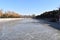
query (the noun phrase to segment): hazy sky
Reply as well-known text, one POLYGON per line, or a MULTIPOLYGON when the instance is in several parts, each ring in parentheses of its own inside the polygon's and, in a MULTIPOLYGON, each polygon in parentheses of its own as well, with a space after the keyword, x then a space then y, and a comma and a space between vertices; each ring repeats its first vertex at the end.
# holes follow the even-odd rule
POLYGON ((7 10, 9 10, 17 12, 21 14, 40 14, 45 11, 53 10, 58 8, 60 5, 60 0, 0 0, 0 9, 7 10))

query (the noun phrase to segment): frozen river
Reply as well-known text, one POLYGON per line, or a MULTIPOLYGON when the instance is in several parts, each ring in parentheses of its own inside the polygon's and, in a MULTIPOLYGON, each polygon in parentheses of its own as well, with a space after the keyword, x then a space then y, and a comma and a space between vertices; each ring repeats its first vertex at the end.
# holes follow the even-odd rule
POLYGON ((0 40, 60 40, 60 31, 58 31, 58 30, 53 28, 48 25, 50 24, 45 24, 43 21, 43 20, 29 19, 23 19, 19 20, 11 21, 8 22, 0 23, 0 40))

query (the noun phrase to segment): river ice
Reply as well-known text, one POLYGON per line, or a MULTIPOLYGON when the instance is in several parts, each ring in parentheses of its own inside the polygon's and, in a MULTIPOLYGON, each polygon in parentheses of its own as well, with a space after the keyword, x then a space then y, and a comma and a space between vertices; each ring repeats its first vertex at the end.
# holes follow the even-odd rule
POLYGON ((46 24, 42 22, 44 21, 41 20, 39 21, 35 19, 23 19, 21 20, 17 20, 3 23, 0 23, 0 40, 60 40, 60 31, 49 26, 51 24, 46 24))

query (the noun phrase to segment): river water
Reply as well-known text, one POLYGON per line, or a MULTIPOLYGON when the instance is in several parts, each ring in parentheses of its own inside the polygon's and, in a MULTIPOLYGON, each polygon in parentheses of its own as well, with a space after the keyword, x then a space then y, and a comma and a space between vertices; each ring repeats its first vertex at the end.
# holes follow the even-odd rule
POLYGON ((6 22, 4 23, 0 23, 0 40, 60 40, 60 31, 49 26, 49 24, 47 24, 43 23, 43 20, 29 19, 31 18, 28 19, 24 18, 26 19, 22 19, 13 21, 6 22))

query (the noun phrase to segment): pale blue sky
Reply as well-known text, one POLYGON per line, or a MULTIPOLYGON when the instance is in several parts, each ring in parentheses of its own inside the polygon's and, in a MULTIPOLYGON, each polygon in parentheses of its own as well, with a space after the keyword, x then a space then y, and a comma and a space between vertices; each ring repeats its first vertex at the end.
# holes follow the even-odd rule
POLYGON ((45 11, 53 10, 58 8, 60 5, 60 0, 0 0, 0 9, 7 10, 5 11, 9 10, 17 12, 21 14, 25 14, 23 15, 28 14, 26 15, 31 14, 40 14, 45 11))

